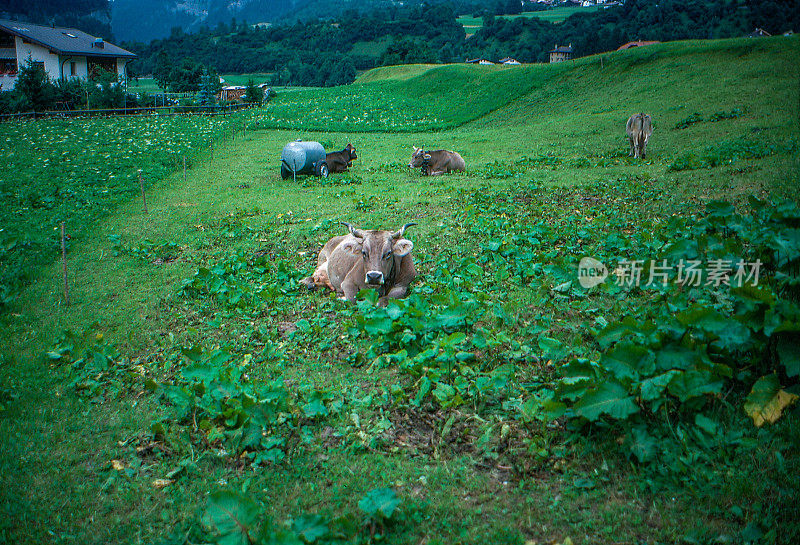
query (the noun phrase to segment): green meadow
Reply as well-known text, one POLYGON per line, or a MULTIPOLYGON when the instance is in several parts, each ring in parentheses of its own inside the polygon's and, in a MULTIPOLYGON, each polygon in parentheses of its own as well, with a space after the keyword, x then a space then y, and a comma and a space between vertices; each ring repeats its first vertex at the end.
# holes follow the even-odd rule
POLYGON ((350 86, 280 92, 267 106, 226 118, 54 119, 3 125, 0 237, 0 542, 17 543, 795 543, 800 537, 796 508, 800 483, 798 386, 800 331, 800 195, 798 38, 667 43, 547 66, 400 66, 370 70, 350 86), (353 305, 298 283, 313 271, 321 245, 343 231, 342 220, 364 228, 396 229, 407 222, 418 274, 407 298, 381 309, 368 291, 353 305), (347 174, 281 180, 281 147, 295 138, 320 141, 329 152, 353 143, 359 156, 347 174), (682 284, 672 268, 663 282, 622 282, 625 263, 641 260, 643 279, 655 272, 655 262, 737 263, 762 262, 759 280, 682 284), (413 146, 456 150, 466 159, 467 171, 428 179, 407 167, 413 146), (634 112, 648 112, 655 121, 645 160, 629 158, 625 122, 634 112), (607 265, 609 277, 594 288, 580 286, 578 262, 589 255, 607 265), (65 300, 58 224, 66 221, 69 305, 65 300), (139 194, 138 169, 144 171, 147 214, 139 194))
POLYGON ((221 76, 224 80, 224 85, 237 85, 246 86, 250 80, 257 84, 268 82, 271 75, 271 73, 252 73, 248 74, 228 74, 221 76))
MULTIPOLYGON (((542 11, 526 12, 516 15, 503 15, 498 17, 509 19, 513 19, 521 17, 535 17, 553 23, 560 23, 570 16, 576 13, 589 13, 602 8, 596 6, 584 7, 559 7, 542 11)), ((456 19, 464 28, 467 34, 473 34, 483 26, 483 18, 469 15, 462 15, 456 19)))
POLYGON ((558 23, 563 21, 570 16, 576 13, 590 13, 604 8, 597 6, 592 6, 584 7, 573 6, 569 7, 559 7, 548 10, 535 12, 525 12, 518 16, 529 17, 536 17, 554 23, 558 23))
POLYGON ((128 85, 128 91, 131 93, 159 93, 163 92, 153 78, 145 77, 140 77, 133 80, 129 80, 128 85))

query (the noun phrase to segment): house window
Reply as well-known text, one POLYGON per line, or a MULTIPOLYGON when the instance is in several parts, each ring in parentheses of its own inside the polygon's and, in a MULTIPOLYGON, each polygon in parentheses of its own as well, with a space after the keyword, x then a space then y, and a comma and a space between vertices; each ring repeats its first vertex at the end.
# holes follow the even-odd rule
POLYGON ((77 66, 75 62, 70 62, 70 76, 77 76, 77 66))
POLYGON ((16 59, 0 59, 0 75, 6 75, 15 76, 17 73, 17 63, 16 59))
POLYGON ((0 32, 0 49, 6 49, 15 48, 15 39, 13 35, 4 32, 0 32))
POLYGON ((116 58, 91 57, 87 59, 88 65, 88 73, 90 78, 94 78, 100 75, 102 71, 108 72, 112 74, 116 74, 116 58))

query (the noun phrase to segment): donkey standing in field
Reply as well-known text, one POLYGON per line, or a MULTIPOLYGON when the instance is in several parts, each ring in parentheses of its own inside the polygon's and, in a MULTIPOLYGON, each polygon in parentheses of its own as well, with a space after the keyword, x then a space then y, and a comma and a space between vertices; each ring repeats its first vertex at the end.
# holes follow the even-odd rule
POLYGON ((638 113, 631 116, 628 120, 626 126, 626 131, 630 144, 630 149, 629 156, 644 159, 645 157, 647 143, 653 131, 652 120, 650 115, 642 113, 638 113))

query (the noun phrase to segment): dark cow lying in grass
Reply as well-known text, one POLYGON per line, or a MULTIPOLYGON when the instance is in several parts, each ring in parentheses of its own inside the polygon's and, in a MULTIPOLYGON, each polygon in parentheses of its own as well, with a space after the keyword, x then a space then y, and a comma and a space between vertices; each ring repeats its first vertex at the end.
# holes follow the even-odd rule
POLYGON ((333 290, 343 299, 354 301, 359 290, 369 288, 378 290, 380 306, 385 306, 389 298, 404 298, 410 284, 417 275, 411 253, 414 244, 403 237, 405 230, 416 223, 408 223, 396 232, 377 230, 360 230, 348 223, 342 222, 351 232, 346 235, 336 236, 327 242, 320 252, 317 267, 313 275, 300 281, 310 289, 314 289, 319 286, 325 286, 333 290))
POLYGON ((348 143, 346 147, 342 151, 327 153, 326 156, 326 160, 330 173, 341 173, 346 171, 351 166, 353 160, 357 159, 356 149, 352 144, 348 143))
POLYGON ((455 171, 465 171, 465 160, 456 152, 445 150, 426 151, 422 148, 413 147, 414 151, 411 160, 409 164, 409 168, 421 168, 423 175, 438 175, 455 171))
POLYGON ((639 114, 633 114, 629 119, 626 125, 626 133, 628 137, 630 145, 629 156, 644 159, 646 152, 646 145, 653 131, 651 116, 640 112, 639 114))

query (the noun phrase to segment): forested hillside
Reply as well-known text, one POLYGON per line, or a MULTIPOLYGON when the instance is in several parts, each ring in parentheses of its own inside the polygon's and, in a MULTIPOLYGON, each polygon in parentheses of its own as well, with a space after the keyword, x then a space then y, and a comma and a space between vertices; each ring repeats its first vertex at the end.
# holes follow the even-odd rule
POLYGON ((220 24, 213 30, 207 29, 191 34, 176 30, 169 38, 145 44, 126 44, 128 48, 140 55, 134 69, 141 74, 157 73, 189 58, 221 73, 275 72, 274 83, 320 86, 351 83, 357 71, 385 64, 400 64, 437 61, 452 62, 460 60, 459 48, 464 40, 463 27, 456 22, 456 13, 449 5, 424 8, 412 8, 396 12, 394 16, 378 11, 362 16, 350 13, 332 22, 300 22, 290 25, 278 25, 267 28, 253 27, 244 23, 232 25, 220 24))
POLYGON ((779 1, 773 0, 660 0, 627 0, 623 6, 587 13, 578 13, 569 17, 562 23, 554 24, 538 18, 520 18, 508 19, 497 17, 484 17, 484 25, 466 44, 465 48, 470 55, 496 59, 508 55, 525 62, 546 62, 554 44, 572 44, 576 56, 584 56, 612 50, 629 41, 640 40, 668 41, 690 39, 730 38, 749 35, 755 28, 762 28, 773 34, 800 29, 800 3, 796 0, 779 1))
POLYGON ((109 0, 0 0, 0 18, 25 21, 35 23, 78 28, 88 33, 103 37, 108 40, 113 40, 110 22, 111 18, 109 0))
POLYGON ((518 10, 521 2, 513 0, 504 0, 491 5, 479 0, 406 0, 401 2, 397 0, 241 0, 234 2, 223 0, 112 0, 112 25, 117 36, 124 41, 147 41, 168 37, 174 27, 185 31, 194 32, 205 26, 214 27, 220 23, 230 24, 231 19, 253 23, 277 23, 287 24, 316 18, 328 20, 348 12, 362 14, 377 10, 386 13, 395 12, 403 6, 408 7, 448 3, 462 13, 485 9, 494 13, 506 13, 507 4, 514 4, 518 10))
POLYGON ((213 30, 206 27, 193 34, 175 28, 170 37, 147 44, 127 44, 128 48, 140 55, 135 68, 139 74, 155 73, 160 68, 166 70, 188 58, 220 73, 274 72, 273 83, 319 86, 349 83, 354 79, 356 71, 383 65, 462 62, 468 57, 485 57, 495 60, 509 55, 523 62, 547 62, 549 50, 556 44, 572 44, 577 57, 615 49, 625 42, 639 39, 663 41, 747 36, 757 26, 774 34, 800 28, 800 0, 777 1, 773 0, 662 0, 628 0, 624 5, 589 13, 576 13, 560 24, 536 18, 507 18, 484 15, 484 26, 468 39, 456 18, 469 4, 445 4, 377 10, 365 14, 349 11, 325 21, 315 20, 257 28, 244 22, 220 23, 213 30))

